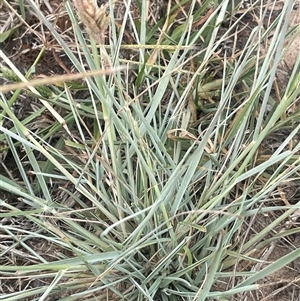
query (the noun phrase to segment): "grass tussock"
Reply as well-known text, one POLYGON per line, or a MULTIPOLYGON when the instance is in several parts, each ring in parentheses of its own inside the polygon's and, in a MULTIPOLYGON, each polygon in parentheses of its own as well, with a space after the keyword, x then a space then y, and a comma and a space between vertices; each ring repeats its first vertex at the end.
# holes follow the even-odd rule
POLYGON ((240 300, 253 296, 253 300, 262 300, 263 281, 279 270, 288 266, 296 272, 300 249, 297 244, 299 200, 299 74, 300 56, 296 60, 287 85, 281 87, 277 79, 278 70, 288 43, 299 31, 299 27, 290 27, 287 21, 293 10, 293 1, 286 1, 273 19, 270 15, 270 6, 257 2, 247 6, 232 6, 231 1, 185 1, 109 1, 103 4, 92 1, 68 1, 39 6, 32 0, 9 4, 3 0, 5 10, 22 19, 23 27, 7 30, 4 42, 4 51, 0 50, 2 82, 0 89, 0 151, 2 155, 0 181, 1 230, 0 257, 0 297, 4 300, 240 300), (35 43, 32 60, 27 65, 8 53, 11 41, 17 38, 21 46, 28 39, 35 43), (287 251, 273 260, 270 256, 283 245, 287 251))

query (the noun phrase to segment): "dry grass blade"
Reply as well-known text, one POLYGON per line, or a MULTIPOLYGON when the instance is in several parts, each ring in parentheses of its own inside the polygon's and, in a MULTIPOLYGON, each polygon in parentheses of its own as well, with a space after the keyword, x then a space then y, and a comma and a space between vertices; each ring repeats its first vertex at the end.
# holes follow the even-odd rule
MULTIPOLYGON (((97 70, 86 72, 74 74, 61 75, 57 75, 52 77, 47 77, 47 76, 43 78, 31 80, 27 80, 24 78, 20 78, 25 81, 22 83, 7 84, 0 86, 0 92, 3 93, 20 89, 46 85, 51 84, 57 84, 61 85, 65 82, 74 80, 83 79, 100 75, 106 75, 113 74, 120 71, 127 69, 127 67, 119 66, 121 67, 108 68, 104 70, 97 70)), ((34 92, 39 93, 36 91, 32 91, 34 92)), ((1 55, 1 50, 0 52, 0 57, 1 55)))

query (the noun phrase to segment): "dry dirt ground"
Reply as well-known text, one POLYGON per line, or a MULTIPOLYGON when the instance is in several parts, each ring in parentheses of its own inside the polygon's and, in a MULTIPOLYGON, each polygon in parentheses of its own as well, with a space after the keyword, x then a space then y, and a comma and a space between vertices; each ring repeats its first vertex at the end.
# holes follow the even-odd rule
MULTIPOLYGON (((57 47, 57 43, 51 40, 51 34, 46 32, 41 31, 39 36, 33 34, 25 27, 21 26, 11 37, 0 44, 1 49, 6 53, 20 70, 25 72, 31 66, 39 52, 42 45, 47 45, 47 49, 35 71, 39 75, 51 75, 72 72, 72 66, 69 61, 65 59, 57 47)), ((235 300, 242 301, 300 301, 300 262, 294 262, 289 266, 285 267, 260 282, 260 286, 258 290, 254 292, 237 296, 235 300)), ((298 236, 292 236, 285 240, 277 241, 262 253, 258 252, 250 255, 254 258, 263 259, 264 265, 256 263, 242 262, 236 267, 236 271, 252 271, 259 270, 268 264, 273 262, 293 250, 300 245, 299 233, 298 236)), ((278 72, 278 83, 280 90, 284 89, 300 49, 300 36, 298 30, 298 35, 293 37, 294 41, 286 53, 280 69, 278 72)), ((292 204, 299 200, 300 196, 299 187, 285 186, 282 190, 281 200, 275 202, 275 206, 282 203, 292 204)), ((41 9, 52 21, 56 14, 60 9, 61 1, 42 1, 41 9)), ((63 33, 70 27, 70 22, 66 14, 63 12, 57 20, 57 30, 63 33)), ((290 27, 300 23, 300 0, 294 8, 290 21, 290 27)), ((13 175, 17 173, 16 166, 10 165, 8 156, 4 163, 6 168, 0 165, 0 173, 5 175, 8 171, 13 175)), ((272 216, 266 216, 264 220, 256 220, 253 229, 258 232, 272 220, 272 216)), ((9 15, 12 16, 12 22, 18 22, 13 16, 9 8, 7 8, 4 2, 0 0, 0 10, 2 18, 9 15)), ((26 21, 36 32, 40 30, 39 21, 33 15, 26 21)), ((274 234, 285 228, 291 226, 287 223, 299 222, 296 217, 292 220, 286 221, 281 225, 282 229, 274 229, 274 234)), ((14 197, 8 193, 0 190, 1 198, 14 201, 14 197)), ((231 283, 219 283, 214 289, 221 290, 230 287, 231 283)), ((274 16, 280 9, 281 1, 275 1, 278 3, 274 9, 274 16)), ((22 103, 22 115, 30 105, 31 104, 22 103)), ((248 20, 250 28, 257 25, 256 20, 248 20)), ((2 285, 0 293, 7 293, 2 285)), ((68 34, 66 38, 72 40, 72 34, 68 34)), ((235 283, 234 276, 231 282, 235 283)), ((14 284, 11 287, 17 288, 14 284)), ((13 7, 17 8, 17 4, 13 7)))

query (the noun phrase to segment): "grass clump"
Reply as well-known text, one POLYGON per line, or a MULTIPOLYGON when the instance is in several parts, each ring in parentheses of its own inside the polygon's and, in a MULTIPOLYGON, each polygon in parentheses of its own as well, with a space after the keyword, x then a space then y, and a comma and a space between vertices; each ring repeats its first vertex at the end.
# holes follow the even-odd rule
MULTIPOLYGON (((237 35, 244 28, 239 26, 244 18, 257 8, 263 14, 267 10, 263 6, 240 8, 235 17, 227 12, 232 10, 230 1, 206 1, 199 5, 197 1, 171 1, 156 7, 146 1, 127 2, 111 1, 100 7, 92 1, 64 2, 55 21, 32 1, 28 0, 25 9, 30 9, 51 37, 51 47, 58 49, 65 61, 58 60, 70 73, 69 77, 50 79, 48 86, 41 80, 32 80, 32 74, 23 75, 16 64, 2 51, 1 56, 14 75, 27 85, 26 89, 20 84, 9 94, 2 88, 0 104, 3 111, 1 117, 1 140, 9 151, 3 164, 4 168, 0 181, 4 197, 0 198, 2 223, 1 274, 3 300, 231 300, 261 288, 259 281, 299 257, 299 248, 295 248, 283 257, 260 269, 247 270, 239 266, 246 262, 256 268, 258 262, 267 263, 268 257, 256 257, 264 250, 270 250, 279 239, 286 239, 299 231, 299 226, 284 223, 299 209, 299 201, 285 196, 283 203, 279 201, 279 193, 283 193, 286 185, 299 185, 299 110, 297 106, 299 91, 299 57, 284 92, 276 94, 272 88, 288 32, 287 20, 294 6, 288 1, 267 30, 260 21, 250 32, 246 43, 238 45, 237 35), (14 108, 25 95, 34 101, 29 106, 30 113, 20 118, 14 108), (70 21, 70 27, 60 33, 56 27, 60 17, 70 21), (273 35, 267 49, 263 46, 272 30, 273 35), (283 137, 278 145, 273 143, 274 137, 283 137), (233 39, 233 45, 229 50, 225 44, 233 39), (81 73, 79 81, 71 73, 81 73)), ((38 60, 31 65, 38 67, 38 60)))

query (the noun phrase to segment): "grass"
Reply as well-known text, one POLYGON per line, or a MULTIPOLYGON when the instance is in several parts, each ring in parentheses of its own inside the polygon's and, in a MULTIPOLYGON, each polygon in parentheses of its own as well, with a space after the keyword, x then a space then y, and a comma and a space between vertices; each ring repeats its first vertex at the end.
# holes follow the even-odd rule
MULTIPOLYGON (((65 54, 81 80, 72 75, 55 78, 47 85, 41 80, 32 79, 33 66, 26 74, 1 50, 1 56, 7 65, 2 67, 2 76, 15 82, 8 93, 1 85, 1 141, 12 172, 0 174, 1 190, 10 193, 1 199, 1 279, 4 300, 227 300, 242 298, 242 294, 262 288, 259 281, 300 257, 296 247, 286 255, 257 271, 239 269, 239 263, 268 263, 268 258, 258 258, 257 254, 272 247, 276 242, 300 231, 298 225, 288 228, 284 223, 299 209, 299 201, 277 200, 285 184, 299 185, 299 110, 296 105, 299 93, 299 56, 284 92, 274 95, 273 84, 288 34, 287 20, 294 4, 288 0, 270 28, 274 29, 266 51, 263 46, 270 33, 260 24, 253 30, 247 44, 237 53, 230 54, 224 50, 224 43, 235 36, 238 20, 222 32, 222 23, 231 18, 226 11, 230 1, 204 1, 201 6, 195 1, 168 2, 162 7, 147 7, 148 1, 136 1, 136 7, 124 3, 121 20, 115 15, 123 3, 110 1, 99 10, 89 9, 77 0, 78 15, 70 2, 65 2, 59 13, 70 18, 73 26, 62 34, 53 26, 58 19, 47 18, 33 0, 28 0, 21 10, 24 19, 30 8, 60 52, 65 54), (12 108, 22 94, 40 100, 26 118, 19 118, 12 108), (282 138, 278 147, 273 147, 271 142, 277 134, 282 138), (78 17, 85 23, 85 28, 78 21, 78 17), (9 128, 4 125, 8 121, 13 125, 9 128), (89 24, 91 15, 95 23, 89 24)), ((7 35, 15 33, 8 28, 7 35)), ((252 7, 241 11, 246 14, 252 7)))

